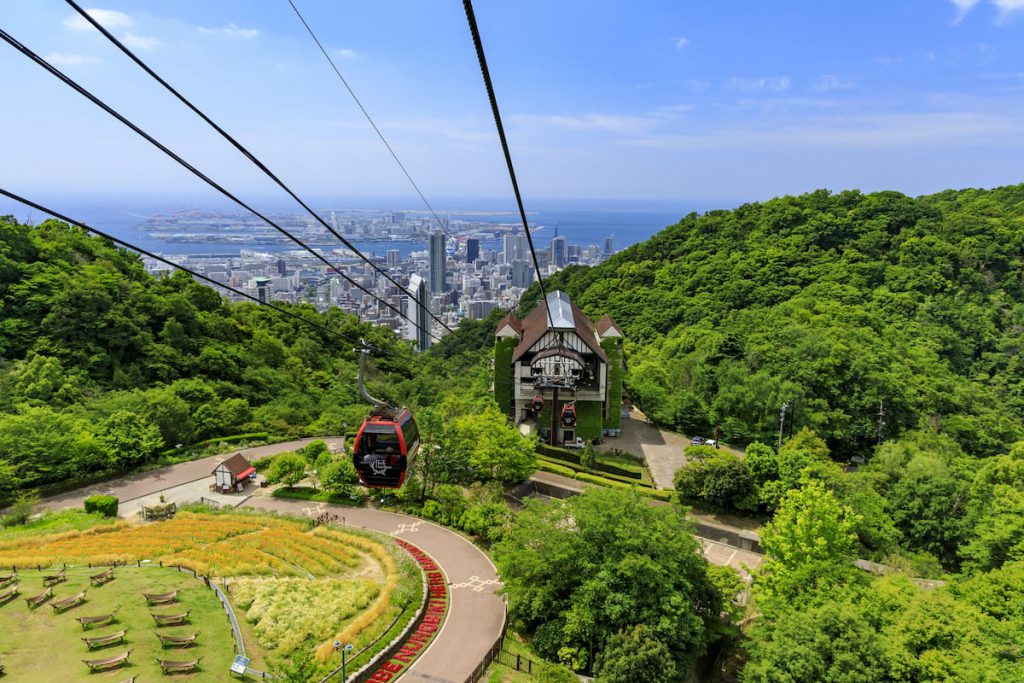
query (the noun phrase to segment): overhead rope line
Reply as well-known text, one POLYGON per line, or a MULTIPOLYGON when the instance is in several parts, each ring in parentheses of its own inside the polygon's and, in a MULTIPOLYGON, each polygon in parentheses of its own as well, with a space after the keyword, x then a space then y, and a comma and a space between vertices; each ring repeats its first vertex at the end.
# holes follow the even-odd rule
POLYGON ((472 36, 479 63, 508 170, 533 262, 548 318, 548 327, 554 323, 538 260, 528 222, 512 159, 506 137, 483 46, 471 0, 463 0, 464 9, 472 36))
POLYGON ((219 282, 196 271, 112 235, 83 222, 75 219, 0 187, 0 194, 20 203, 35 209, 108 240, 120 246, 150 258, 188 274, 211 285, 227 290, 261 305, 271 308, 284 315, 292 318, 348 343, 357 344, 361 343, 306 317, 302 316, 233 287, 219 282))
POLYGON ((390 154, 435 220, 441 229, 447 231, 446 227, 411 175, 356 94, 303 15, 298 8, 293 0, 288 0, 291 7, 345 88, 351 96, 390 154))
MULTIPOLYGON (((353 279, 315 250, 213 180, 100 99, 5 31, 0 28, 0 38, 36 63, 54 76, 113 117, 223 195, 262 220, 300 246, 358 289, 369 295, 421 330, 423 326, 418 323, 389 302, 383 299, 353 279)), ((428 328, 427 333, 436 339, 441 339, 428 328)))
MULTIPOLYGON (((73 0, 65 0, 67 4, 98 30, 113 44, 182 103, 209 125, 301 206, 326 230, 360 258, 402 291, 404 287, 388 273, 366 256, 348 240, 316 212, 287 185, 250 151, 159 75, 131 50, 106 29, 93 17, 73 0)), ((425 305, 423 310, 447 331, 453 331, 425 305)), ((436 340, 440 338, 429 332, 436 340)))

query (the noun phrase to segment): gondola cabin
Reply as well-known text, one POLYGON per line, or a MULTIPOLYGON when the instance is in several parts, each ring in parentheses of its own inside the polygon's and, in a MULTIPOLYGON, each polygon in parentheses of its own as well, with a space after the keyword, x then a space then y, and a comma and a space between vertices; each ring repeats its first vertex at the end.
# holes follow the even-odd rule
POLYGON ((531 409, 533 413, 539 414, 543 409, 544 403, 544 399, 542 395, 537 395, 532 399, 531 404, 531 409))
POLYGON ((561 414, 561 420, 563 425, 568 426, 574 426, 576 423, 576 414, 575 405, 571 403, 564 405, 561 414))
POLYGON ((356 436, 353 446, 353 462, 362 483, 370 488, 399 488, 403 483, 408 469, 419 447, 418 429, 414 418, 408 409, 397 410, 386 406, 373 409, 365 419, 356 436))

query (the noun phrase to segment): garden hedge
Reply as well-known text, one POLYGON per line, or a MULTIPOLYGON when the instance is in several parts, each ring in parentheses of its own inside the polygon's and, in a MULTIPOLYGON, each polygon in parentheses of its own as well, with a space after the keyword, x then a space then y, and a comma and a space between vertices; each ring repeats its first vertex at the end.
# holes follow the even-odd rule
POLYGON ((84 499, 84 508, 86 512, 93 513, 99 513, 107 517, 116 517, 118 509, 119 501, 117 497, 110 495, 94 495, 84 499))

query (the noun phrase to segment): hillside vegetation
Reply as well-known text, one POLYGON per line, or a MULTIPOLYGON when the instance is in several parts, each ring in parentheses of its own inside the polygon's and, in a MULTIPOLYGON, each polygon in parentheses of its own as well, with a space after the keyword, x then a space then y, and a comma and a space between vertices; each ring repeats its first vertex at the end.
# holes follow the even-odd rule
MULTIPOLYGON (((708 433, 719 427, 723 438, 732 442, 775 441, 782 402, 789 402, 789 427, 807 427, 825 438, 833 452, 846 456, 865 451, 877 441, 877 413, 884 406, 886 439, 910 429, 931 426, 951 436, 967 451, 980 456, 1000 453, 1024 432, 1024 362, 1020 354, 1024 324, 1024 189, 1023 185, 996 189, 952 191, 912 199, 899 193, 817 192, 686 217, 645 242, 626 249, 596 268, 571 267, 549 280, 548 287, 565 289, 589 315, 610 314, 626 329, 630 395, 658 422, 691 433, 708 433)), ((538 294, 536 286, 523 302, 534 306, 538 294)))
MULTIPOLYGON (((148 274, 138 256, 55 220, 31 227, 0 216, 0 509, 18 492, 54 482, 70 483, 84 476, 129 470, 158 461, 165 451, 219 437, 256 432, 280 438, 338 433, 356 428, 367 411, 356 388, 357 364, 353 344, 254 303, 231 304, 214 290, 181 273, 158 279, 148 274)), ((372 393, 400 404, 426 406, 456 391, 463 397, 486 397, 486 371, 476 339, 482 326, 450 336, 436 353, 419 356, 388 330, 363 323, 335 308, 321 314, 312 305, 278 305, 352 339, 366 339, 376 348, 369 382, 372 393)))

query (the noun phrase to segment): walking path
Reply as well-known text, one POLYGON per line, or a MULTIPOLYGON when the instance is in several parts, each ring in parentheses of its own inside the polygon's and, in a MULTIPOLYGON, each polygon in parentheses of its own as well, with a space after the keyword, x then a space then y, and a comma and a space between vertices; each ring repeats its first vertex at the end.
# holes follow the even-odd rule
POLYGON ((392 535, 415 545, 430 555, 445 573, 449 588, 449 612, 435 640, 402 676, 402 680, 436 683, 461 683, 471 674, 500 635, 505 623, 505 603, 497 592, 501 585, 494 566, 486 554, 464 537, 452 531, 422 519, 392 512, 319 503, 277 499, 261 496, 248 499, 242 506, 314 517, 328 511, 341 517, 346 525, 366 528, 392 535))
MULTIPOLYGON (((232 451, 227 454, 220 454, 144 472, 137 473, 101 482, 42 500, 39 509, 55 511, 71 507, 81 508, 86 497, 98 494, 107 494, 116 496, 127 513, 135 514, 138 510, 139 499, 152 496, 205 479, 213 483, 212 472, 218 462, 230 454, 240 452, 252 462, 267 456, 298 449, 319 438, 307 438, 298 440, 232 451)), ((321 437, 332 451, 341 448, 344 441, 342 437, 321 437)), ((186 502, 196 502, 200 495, 212 496, 200 492, 189 497, 186 502)), ((247 494, 238 494, 238 500, 243 500, 247 494)), ((221 496, 216 500, 227 499, 233 496, 221 496)))

